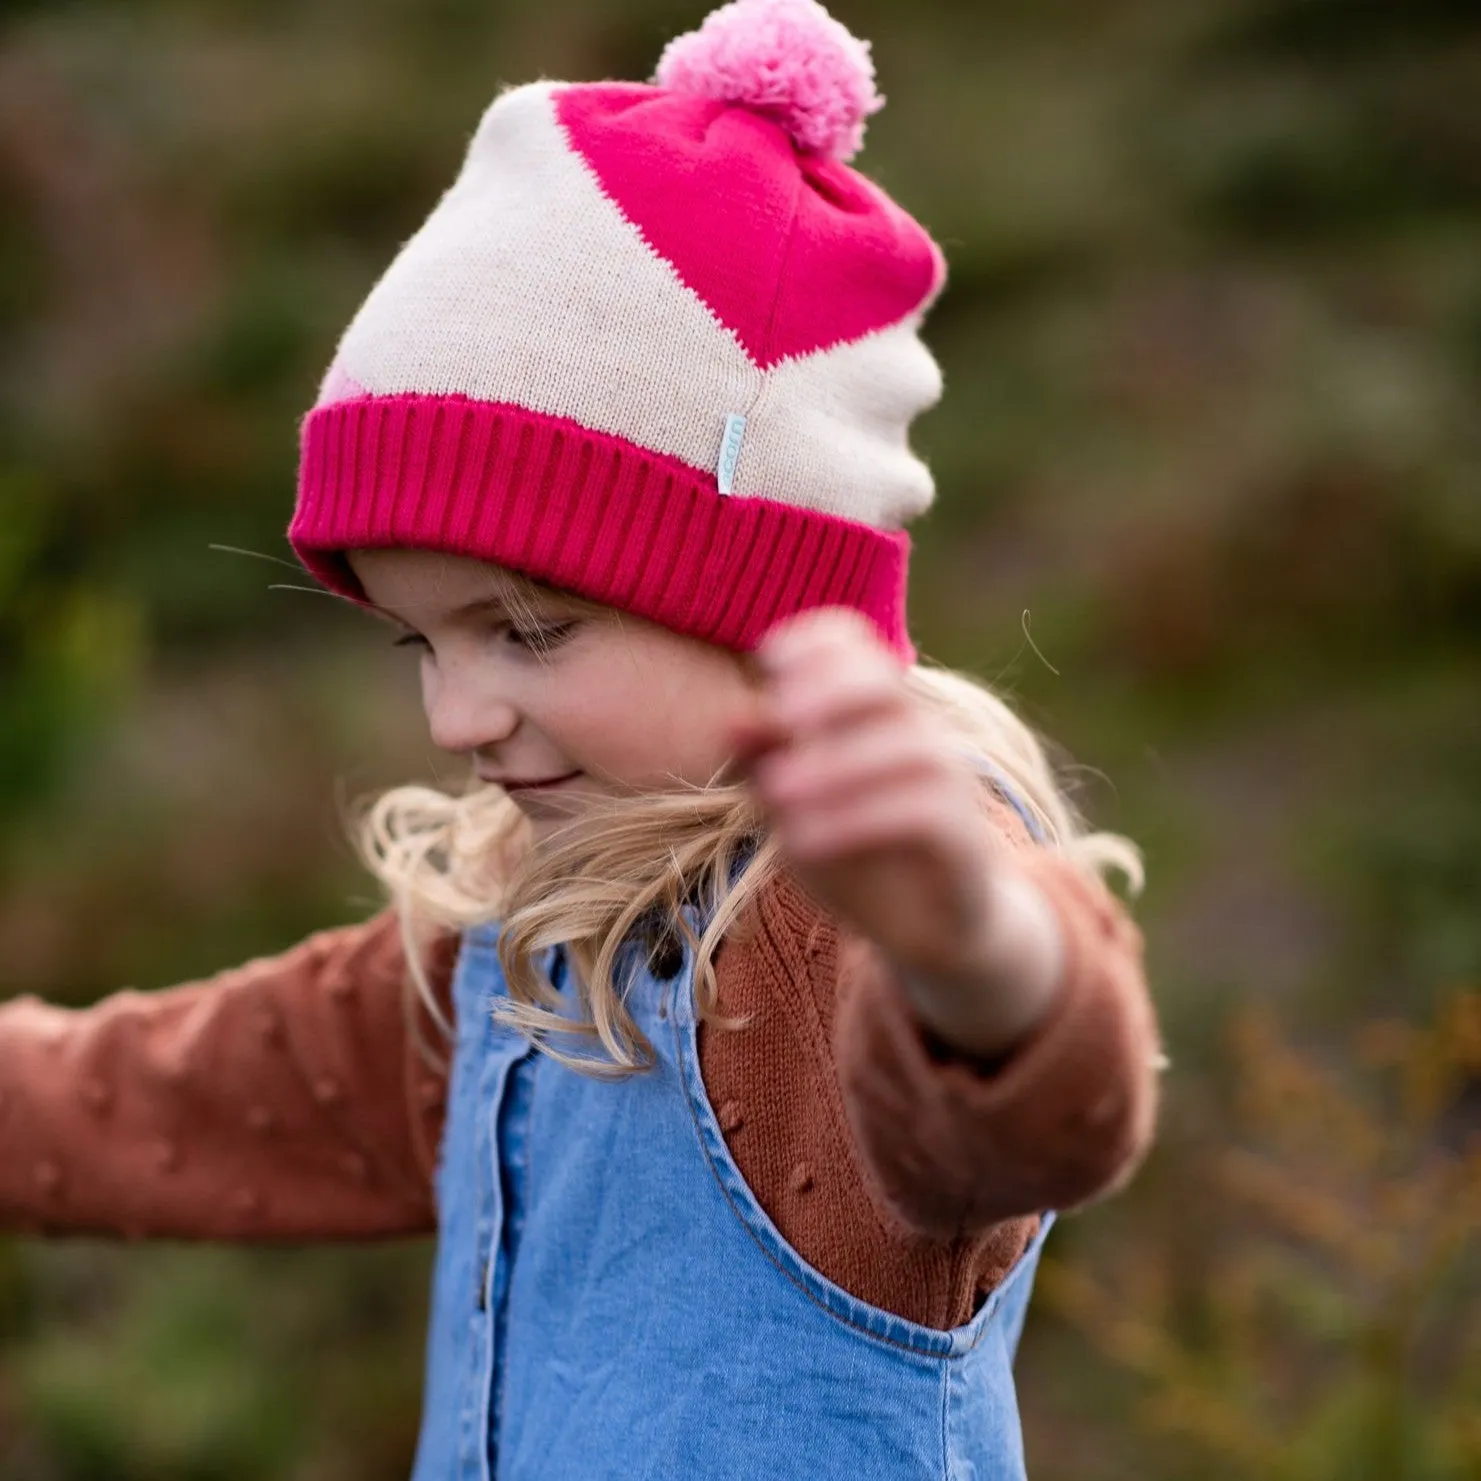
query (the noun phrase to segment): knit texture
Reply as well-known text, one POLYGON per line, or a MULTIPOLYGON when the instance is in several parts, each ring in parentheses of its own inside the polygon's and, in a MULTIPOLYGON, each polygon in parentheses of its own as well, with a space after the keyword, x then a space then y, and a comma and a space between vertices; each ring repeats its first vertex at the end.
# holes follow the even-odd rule
MULTIPOLYGON (((779 119, 773 102, 709 95, 733 82, 704 71, 725 61, 714 48, 668 70, 683 85, 535 83, 503 93, 483 115, 457 180, 376 285, 349 326, 302 431, 299 494, 289 538, 308 569, 337 592, 364 597, 342 555, 355 546, 408 545, 483 558, 728 647, 750 649, 774 621, 813 606, 840 604, 861 610, 902 658, 914 657, 906 627, 907 524, 932 502, 931 475, 908 447, 909 422, 940 396, 940 373, 917 331, 945 276, 942 256, 925 231, 880 189, 831 154, 806 147, 798 134, 837 105, 826 130, 863 116, 838 93, 827 56, 782 82, 763 54, 745 53, 748 75, 783 88, 823 87, 831 102, 779 119)), ((763 0, 785 12, 814 0, 763 0)))
POLYGON ((654 80, 662 86, 738 103, 777 118, 801 148, 847 160, 861 149, 866 117, 883 106, 884 99, 876 93, 869 43, 854 38, 814 0, 739 0, 712 13, 699 30, 671 41, 660 59, 654 80))
MULTIPOLYGON (((1124 1182, 1150 1145, 1158 1088, 1152 1061, 1157 1045, 1136 929, 1112 897, 1052 852, 1028 849, 1018 818, 1001 806, 993 816, 1056 910, 1070 948, 1058 1008, 994 1073, 933 1057, 896 984, 869 942, 846 933, 784 874, 724 942, 716 961, 721 1014, 751 1018, 745 1029, 702 1028, 699 1047, 704 1084, 737 1167, 782 1235, 805 1260, 855 1297, 943 1330, 965 1322, 1034 1236, 1038 1210, 1079 1203, 1124 1182)), ((406 1011, 406 964, 393 911, 364 924, 322 933, 286 954, 160 994, 121 993, 78 1013, 24 999, 0 1006, 0 1229, 279 1241, 429 1232, 435 1223, 432 1174, 443 1123, 446 1077, 419 1050, 438 1036, 425 1015, 414 1028, 406 1011)), ((450 1004, 453 938, 446 938, 426 965, 445 1006, 450 1004)))

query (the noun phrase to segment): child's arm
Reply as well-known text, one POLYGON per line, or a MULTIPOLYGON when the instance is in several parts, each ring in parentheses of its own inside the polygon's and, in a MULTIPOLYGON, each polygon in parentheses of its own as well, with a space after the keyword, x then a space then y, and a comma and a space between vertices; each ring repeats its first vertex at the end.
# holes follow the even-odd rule
POLYGON ((320 933, 282 956, 259 960, 206 981, 154 993, 120 992, 83 1011, 68 1011, 25 997, 0 1005, 0 1228, 20 1231, 271 1240, 390 1235, 427 1231, 435 1225, 429 1173, 441 1119, 443 1075, 423 1064, 413 1044, 403 985, 406 968, 395 919, 388 911, 361 925, 320 933))
POLYGON ((1005 805, 983 820, 982 787, 906 693, 896 664, 852 613, 816 613, 797 619, 768 639, 759 652, 764 679, 759 711, 738 743, 789 864, 811 893, 842 925, 834 1035, 837 1072, 856 1139, 875 1179, 908 1224, 950 1238, 1007 1218, 1082 1203, 1124 1182, 1147 1149, 1155 1121, 1157 1032, 1141 966, 1141 937, 1111 896, 1058 853, 1026 846, 1022 825, 1005 805))
POLYGON ((1058 922, 1062 962, 1049 1010, 1025 1037, 991 1062, 958 1052, 924 1025, 899 974, 866 936, 846 931, 840 939, 834 1048, 845 1109, 872 1176, 891 1205, 914 1229, 951 1239, 1019 1214, 1077 1206, 1122 1186, 1138 1166, 1153 1140, 1158 1098, 1158 1031, 1143 972, 1141 934, 1109 892, 1058 854, 1032 845, 1012 809, 1000 804, 994 820, 1014 847, 1015 867, 1049 904, 1058 922))

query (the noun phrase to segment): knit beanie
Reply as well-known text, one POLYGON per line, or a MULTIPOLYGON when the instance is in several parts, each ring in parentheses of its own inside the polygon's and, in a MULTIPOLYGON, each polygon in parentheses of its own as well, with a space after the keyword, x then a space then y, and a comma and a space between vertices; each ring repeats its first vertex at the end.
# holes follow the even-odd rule
POLYGON ((540 82, 504 91, 483 114, 456 181, 391 264, 349 325, 302 430, 298 495, 289 541, 312 574, 341 595, 365 599, 342 553, 351 548, 409 546, 480 558, 727 648, 749 651, 774 622, 811 607, 840 604, 863 612, 902 659, 915 656, 906 629, 907 522, 932 502, 932 478, 907 445, 910 420, 940 397, 940 373, 917 332, 945 277, 944 258, 923 227, 851 166, 867 115, 881 107, 868 50, 813 0, 735 0, 664 50, 653 84, 540 82))

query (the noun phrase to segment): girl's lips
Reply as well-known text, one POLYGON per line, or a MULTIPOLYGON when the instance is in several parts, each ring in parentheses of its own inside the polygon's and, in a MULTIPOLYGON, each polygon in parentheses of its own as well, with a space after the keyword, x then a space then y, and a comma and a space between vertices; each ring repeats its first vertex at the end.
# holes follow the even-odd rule
POLYGON ((499 783, 506 792, 546 789, 579 776, 580 772, 573 772, 563 776, 541 780, 506 779, 499 783))

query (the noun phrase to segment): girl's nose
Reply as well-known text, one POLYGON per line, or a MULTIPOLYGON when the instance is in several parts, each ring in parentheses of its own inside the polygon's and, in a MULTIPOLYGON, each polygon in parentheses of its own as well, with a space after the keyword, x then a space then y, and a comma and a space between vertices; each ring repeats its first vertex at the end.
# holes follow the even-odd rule
POLYGON ((424 684, 424 704, 431 741, 440 749, 454 753, 469 753, 506 740, 519 724, 518 712, 512 704, 456 677, 439 676, 424 684))

